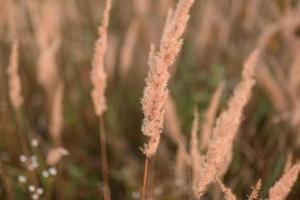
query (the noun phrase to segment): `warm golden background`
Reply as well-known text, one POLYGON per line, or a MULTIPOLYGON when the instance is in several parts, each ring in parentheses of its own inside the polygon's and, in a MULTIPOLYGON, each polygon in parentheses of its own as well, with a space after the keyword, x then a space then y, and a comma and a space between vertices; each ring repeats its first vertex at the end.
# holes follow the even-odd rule
MULTIPOLYGON (((170 95, 167 106, 165 125, 157 153, 151 160, 150 164, 148 188, 148 199, 193 199, 192 178, 191 168, 185 165, 178 154, 178 146, 174 134, 183 134, 181 140, 185 143, 188 152, 194 108, 199 112, 200 142, 202 129, 207 122, 205 117, 214 92, 221 82, 224 85, 217 110, 217 115, 224 109, 235 85, 239 82, 244 62, 256 46, 264 50, 256 69, 256 83, 252 91, 252 96, 244 111, 242 122, 234 144, 232 161, 222 181, 240 199, 246 199, 253 186, 260 178, 262 182, 261 197, 267 198, 270 187, 281 177, 282 173, 299 159, 300 145, 300 0, 195 0, 184 36, 184 43, 175 63, 169 68, 172 75, 169 83, 170 95)), ((100 25, 105 4, 105 0, 0 0, 0 195, 0 199, 33 199, 29 186, 41 187, 44 193, 38 199, 102 199, 102 179, 99 140, 99 121, 95 114, 91 93, 92 88, 90 73, 94 51, 94 44, 98 37, 96 28, 100 25), (13 45, 16 38, 19 44, 19 70, 23 100, 23 104, 16 112, 9 99, 9 83, 7 70, 13 45), (52 113, 58 109, 53 102, 62 100, 63 116, 57 120, 63 124, 61 130, 52 130, 52 113), (54 150, 67 155, 60 159, 54 167, 58 174, 51 175, 49 167, 49 153, 54 150), (23 147, 26 143, 31 145, 31 153, 26 156, 27 161, 22 160, 26 154, 23 147), (34 160, 38 165, 32 172, 28 168, 28 159, 34 160), (51 79, 57 91, 52 91, 52 86, 42 82, 51 79), (49 133, 56 133, 61 136, 54 136, 49 133), (35 155, 33 159, 29 155, 35 155)), ((110 186, 112 199, 138 199, 143 179, 144 156, 140 149, 146 138, 140 133, 143 116, 141 103, 148 67, 148 56, 151 43, 159 44, 169 7, 174 9, 178 0, 113 0, 108 31, 108 44, 105 63, 107 78, 106 98, 107 109, 103 116, 105 125, 108 155, 110 186)), ((217 183, 213 183, 202 199, 224 199, 223 195, 217 183)), ((299 180, 294 185, 287 199, 300 199, 299 180)), ((205 152, 205 148, 201 148, 201 153, 205 152)))

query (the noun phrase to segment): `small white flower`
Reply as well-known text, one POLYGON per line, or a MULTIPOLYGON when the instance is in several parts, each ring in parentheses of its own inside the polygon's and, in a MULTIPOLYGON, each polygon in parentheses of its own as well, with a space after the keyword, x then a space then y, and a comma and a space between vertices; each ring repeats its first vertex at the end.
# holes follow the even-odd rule
POLYGON ((32 165, 34 169, 38 168, 39 164, 38 162, 34 162, 30 165, 32 165))
POLYGON ((34 171, 35 167, 31 164, 30 163, 27 167, 28 170, 30 171, 34 171))
POLYGON ((32 139, 31 141, 31 145, 32 147, 36 147, 40 144, 39 143, 38 139, 32 139))
POLYGON ((131 194, 132 198, 137 199, 141 198, 140 197, 140 192, 136 191, 133 191, 131 194))
POLYGON ((50 167, 48 170, 50 175, 55 176, 57 173, 57 169, 53 167, 50 167))
POLYGON ((154 194, 157 195, 163 194, 162 193, 163 191, 161 187, 156 187, 154 190, 154 194))
POLYGON ((30 192, 34 192, 36 189, 34 185, 30 185, 28 188, 28 189, 30 192))
POLYGON ((6 152, 1 152, 1 156, 0 154, 1 158, 1 160, 7 162, 10 160, 10 155, 6 152))
POLYGON ((18 181, 21 183, 26 183, 27 182, 27 178, 25 176, 21 175, 19 176, 18 177, 18 181))
POLYGON ((31 158, 32 163, 33 162, 37 162, 37 156, 36 155, 32 155, 31 158))
POLYGON ((34 169, 38 167, 39 165, 38 161, 36 156, 32 156, 31 159, 31 164, 34 169))
POLYGON ((19 158, 21 162, 26 162, 27 161, 27 157, 25 155, 21 155, 19 158))
POLYGON ((43 177, 45 178, 49 177, 49 172, 45 170, 42 172, 43 177))
POLYGON ((33 200, 38 200, 39 199, 39 195, 36 193, 31 196, 33 200))
POLYGON ((42 188, 38 188, 36 192, 37 194, 42 195, 44 191, 42 188))

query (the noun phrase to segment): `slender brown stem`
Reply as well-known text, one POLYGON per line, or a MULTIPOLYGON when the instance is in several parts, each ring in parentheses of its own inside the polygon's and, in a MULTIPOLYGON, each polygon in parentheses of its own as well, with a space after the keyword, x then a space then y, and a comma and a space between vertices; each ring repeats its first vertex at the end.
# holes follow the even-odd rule
POLYGON ((105 129, 103 117, 99 117, 99 119, 100 133, 99 131, 100 137, 101 158, 102 172, 104 186, 103 189, 104 200, 111 200, 111 196, 109 184, 109 169, 107 156, 106 141, 105 129))
POLYGON ((27 156, 31 155, 30 154, 30 150, 28 143, 29 140, 27 136, 26 128, 25 128, 21 112, 22 111, 18 110, 16 112, 17 125, 18 129, 18 136, 20 144, 21 150, 21 152, 27 156))
POLYGON ((0 163, 0 178, 2 179, 3 183, 3 187, 4 187, 7 194, 7 198, 8 200, 12 200, 15 199, 12 186, 12 182, 11 181, 5 172, 6 171, 2 165, 0 163))
POLYGON ((147 157, 145 158, 144 171, 143 184, 142 193, 141 200, 145 200, 146 196, 147 184, 148 176, 148 172, 149 158, 147 157))
MULTIPOLYGON (((23 154, 27 156, 30 156, 32 151, 31 150, 29 143, 30 140, 28 134, 30 131, 29 132, 26 125, 25 124, 23 115, 22 117, 22 112, 21 110, 17 110, 16 113, 17 122, 18 130, 18 137, 20 142, 21 152, 23 154)), ((28 175, 33 183, 37 186, 39 182, 37 173, 34 169, 34 171, 28 171, 28 175)))

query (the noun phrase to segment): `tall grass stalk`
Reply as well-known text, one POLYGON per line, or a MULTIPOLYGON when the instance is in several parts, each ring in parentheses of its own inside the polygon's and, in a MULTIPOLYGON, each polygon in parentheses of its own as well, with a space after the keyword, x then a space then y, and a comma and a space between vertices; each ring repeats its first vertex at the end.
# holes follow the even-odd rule
POLYGON ((164 28, 159 47, 157 48, 152 44, 148 60, 149 66, 149 70, 142 100, 142 107, 144 115, 144 118, 142 126, 142 132, 148 139, 147 143, 144 144, 142 151, 145 155, 145 167, 143 183, 142 199, 145 197, 147 181, 148 165, 149 159, 156 154, 159 143, 164 121, 165 107, 169 91, 168 90, 168 82, 170 77, 169 68, 174 62, 178 53, 180 52, 183 41, 182 36, 186 28, 189 17, 189 11, 195 0, 180 0, 174 12, 175 13, 169 12, 164 28))
POLYGON ((100 129, 99 134, 101 153, 101 160, 102 170, 103 182, 104 186, 103 189, 104 199, 106 200, 110 200, 111 198, 111 194, 109 184, 109 168, 107 154, 106 141, 106 137, 104 120, 102 116, 100 116, 99 119, 99 127, 100 129))
MULTIPOLYGON (((23 104, 22 87, 21 80, 18 72, 19 66, 19 47, 18 40, 14 37, 10 59, 8 69, 7 71, 9 80, 9 96, 11 104, 15 112, 15 116, 17 123, 17 127, 18 131, 17 135, 21 149, 21 154, 25 154, 27 156, 31 155, 30 154, 29 140, 25 124, 23 115, 22 114, 22 109, 21 109, 23 104)), ((36 172, 29 172, 30 178, 34 183, 38 183, 37 177, 35 173, 36 172)))
POLYGON ((144 169, 143 184, 141 195, 141 200, 145 200, 146 196, 147 186, 148 175, 149 159, 148 157, 145 158, 144 169))
POLYGON ((101 24, 98 29, 98 39, 95 44, 95 48, 94 55, 92 63, 92 69, 90 74, 92 83, 93 85, 93 89, 91 94, 95 109, 95 113, 99 119, 99 126, 100 130, 99 135, 100 143, 101 159, 103 182, 103 190, 104 200, 111 200, 111 195, 109 187, 109 169, 107 157, 106 142, 104 121, 103 114, 107 108, 106 102, 105 91, 107 83, 107 75, 104 69, 104 65, 105 55, 107 51, 108 35, 108 29, 110 13, 112 1, 111 0, 107 0, 104 11, 103 11, 101 24))

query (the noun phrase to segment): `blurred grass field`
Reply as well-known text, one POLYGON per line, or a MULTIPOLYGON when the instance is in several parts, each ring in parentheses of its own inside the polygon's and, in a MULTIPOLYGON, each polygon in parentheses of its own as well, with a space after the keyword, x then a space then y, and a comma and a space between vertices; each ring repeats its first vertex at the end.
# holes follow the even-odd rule
MULTIPOLYGON (((30 174, 20 161, 21 151, 18 141, 18 133, 26 136, 29 142, 37 138, 39 145, 33 148, 39 162, 37 179, 44 191, 42 199, 102 199, 102 180, 97 117, 95 116, 91 96, 90 70, 94 47, 105 1, 101 0, 65 0, 61 1, 47 0, 0 0, 0 166, 0 199, 31 199, 27 186, 17 180, 20 175, 30 174), (51 43, 59 37, 60 45, 54 59, 57 63, 59 75, 64 83, 62 145, 70 154, 62 158, 56 168, 59 174, 45 178, 42 173, 50 167, 46 162, 46 155, 53 145, 48 128, 51 107, 45 93, 36 79, 39 52, 30 4, 35 4, 41 21, 45 20, 44 31, 53 31, 56 36, 50 39, 51 43), (9 100, 7 70, 12 43, 12 23, 15 23, 16 33, 20 44, 19 73, 21 77, 24 102, 19 113, 15 113, 9 100), (57 29, 50 23, 57 23, 57 29)), ((300 2, 291 0, 196 0, 191 12, 191 17, 184 36, 183 48, 171 70, 172 76, 169 84, 170 94, 175 101, 181 129, 188 141, 189 140, 195 105, 200 115, 200 127, 214 91, 221 81, 225 81, 225 89, 220 102, 218 113, 224 109, 234 87, 238 83, 243 64, 248 55, 259 43, 263 34, 270 25, 278 22, 293 14, 299 18, 300 2)), ((151 43, 158 44, 166 16, 169 7, 174 7, 177 1, 173 0, 113 0, 108 37, 108 52, 106 58, 106 70, 108 74, 108 86, 106 90, 107 108, 105 119, 112 199, 138 199, 142 181, 144 157, 139 148, 143 145, 144 138, 141 132, 141 124, 143 117, 140 103, 148 69, 148 54, 151 43), (134 20, 138 21, 137 32, 130 65, 128 70, 122 68, 121 50, 125 42, 127 32, 134 20)), ((291 126, 289 116, 295 110, 286 91, 289 70, 293 60, 299 55, 300 39, 299 34, 300 22, 291 29, 284 28, 269 39, 263 61, 257 68, 267 68, 284 92, 287 100, 287 111, 279 111, 274 104, 274 99, 258 79, 254 87, 252 97, 245 110, 238 136, 235 141, 233 159, 224 179, 224 183, 231 188, 239 199, 245 199, 259 178, 263 183, 261 194, 263 198, 267 198, 270 187, 280 178, 291 154, 293 163, 299 159, 299 124, 291 126)), ((191 177, 187 176, 186 184, 176 186, 174 174, 177 147, 166 134, 164 129, 157 154, 153 160, 149 177, 149 189, 153 199, 169 200, 176 199, 192 199, 191 177)), ((219 199, 217 186, 213 185, 203 199, 219 199)), ((294 186, 287 199, 300 199, 299 180, 294 186)), ((190 169, 186 169, 186 173, 190 174, 190 169)))

